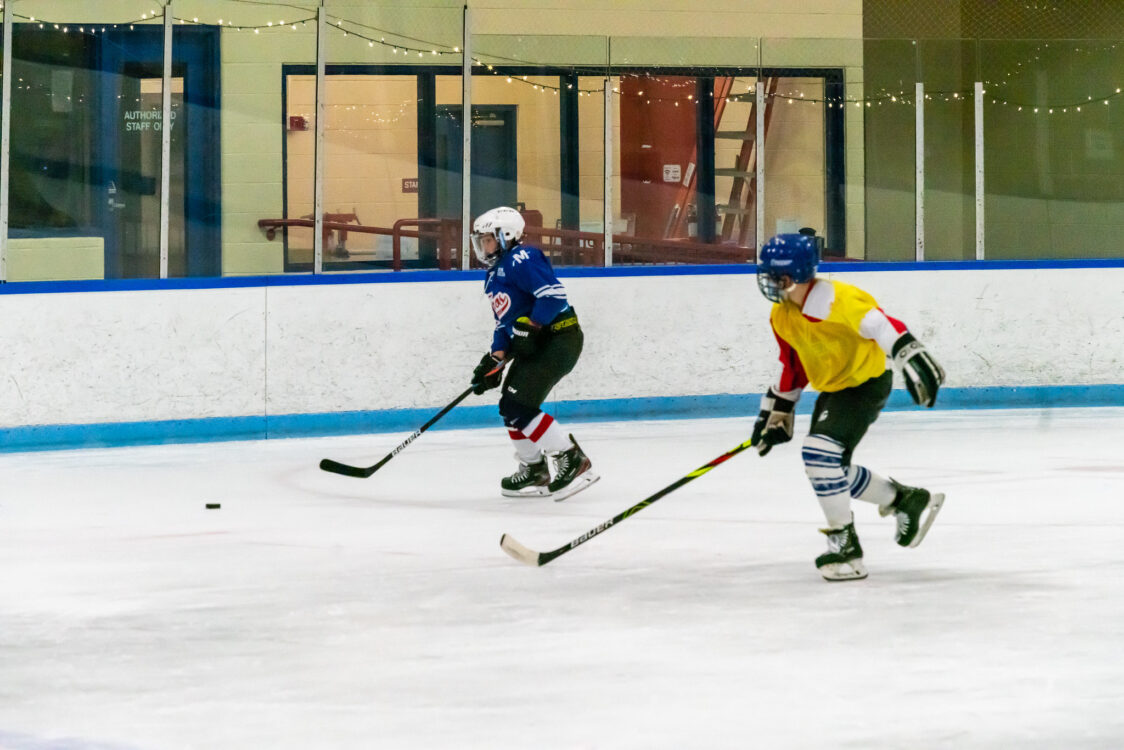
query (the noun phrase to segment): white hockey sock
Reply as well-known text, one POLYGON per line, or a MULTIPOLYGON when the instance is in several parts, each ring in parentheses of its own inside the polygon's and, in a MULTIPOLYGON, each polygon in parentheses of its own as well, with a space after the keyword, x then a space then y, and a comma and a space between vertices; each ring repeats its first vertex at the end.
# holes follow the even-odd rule
POLYGON ((542 458, 542 454, 538 447, 521 431, 508 428, 508 432, 515 448, 517 457, 522 463, 530 465, 536 463, 542 458))
POLYGON ((571 441, 565 432, 550 415, 544 412, 539 412, 521 432, 535 445, 537 450, 547 453, 554 453, 563 451, 572 447, 571 441))
POLYGON ((842 466, 844 446, 836 440, 822 435, 810 434, 804 439, 802 455, 807 475, 817 496, 830 528, 840 529, 852 522, 850 481, 842 466))
POLYGON ((881 507, 888 506, 896 498, 896 490, 890 481, 884 477, 862 466, 853 465, 847 470, 851 496, 856 499, 876 504, 881 507))

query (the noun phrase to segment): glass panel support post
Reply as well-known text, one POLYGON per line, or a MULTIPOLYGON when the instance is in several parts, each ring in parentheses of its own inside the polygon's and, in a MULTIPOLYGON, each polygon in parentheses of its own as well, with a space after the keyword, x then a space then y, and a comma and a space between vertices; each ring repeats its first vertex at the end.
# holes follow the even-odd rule
POLYGON ((170 185, 171 157, 171 88, 174 14, 171 0, 167 0, 164 8, 163 29, 162 99, 161 140, 161 185, 159 242, 160 264, 160 279, 168 279, 169 260, 170 185))
POLYGON ((984 117, 983 100, 984 90, 982 81, 975 81, 974 86, 974 126, 975 164, 975 260, 985 260, 985 216, 984 193, 984 117))
POLYGON ((608 75, 604 79, 603 104, 603 128, 604 142, 603 146, 604 158, 603 170, 604 184, 603 190, 604 250, 604 266, 609 268, 613 264, 613 172, 612 168, 613 164, 612 114, 613 110, 612 82, 608 75))
POLYGON ((756 233, 755 257, 759 256, 760 250, 765 240, 765 160, 764 155, 766 88, 763 77, 759 75, 756 84, 756 129, 755 133, 756 155, 756 233))
POLYGON ((323 258, 324 242, 323 231, 324 213, 323 209, 324 179, 326 156, 324 144, 326 107, 325 96, 325 47, 327 35, 327 12, 322 0, 317 10, 316 64, 315 99, 314 190, 314 251, 313 274, 323 273, 323 258))
POLYGON ((919 262, 923 261, 925 257, 924 239, 925 193, 925 161, 924 138, 924 109, 925 95, 923 82, 916 82, 914 98, 915 104, 915 260, 919 262))
POLYGON ((3 0, 3 13, 2 100, 0 104, 0 283, 7 282, 7 255, 9 212, 9 185, 11 102, 12 37, 13 25, 12 0, 3 0))
POLYGON ((462 38, 462 176, 461 237, 461 268, 467 271, 470 267, 472 249, 468 238, 471 230, 471 165, 472 97, 471 11, 466 3, 463 8, 462 38))

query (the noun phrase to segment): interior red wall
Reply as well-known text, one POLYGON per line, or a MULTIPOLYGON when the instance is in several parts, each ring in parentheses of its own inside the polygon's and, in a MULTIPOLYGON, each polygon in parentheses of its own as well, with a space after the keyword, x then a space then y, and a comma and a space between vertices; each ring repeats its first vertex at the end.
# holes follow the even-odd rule
POLYGON ((695 160, 696 129, 695 104, 692 98, 696 91, 694 77, 661 76, 657 78, 639 77, 622 77, 620 102, 621 204, 622 213, 636 215, 636 236, 662 238, 682 182, 663 183, 663 165, 679 164, 682 176, 686 176, 689 164, 695 160))

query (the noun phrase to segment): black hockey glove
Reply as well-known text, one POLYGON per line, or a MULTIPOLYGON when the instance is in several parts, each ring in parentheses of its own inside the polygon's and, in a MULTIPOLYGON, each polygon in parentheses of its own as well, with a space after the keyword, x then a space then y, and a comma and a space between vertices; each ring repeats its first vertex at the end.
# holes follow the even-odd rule
POLYGON ((907 389, 915 403, 928 408, 934 405, 938 389, 945 379, 945 373, 922 344, 907 331, 900 336, 893 345, 892 356, 895 363, 900 369, 907 389))
POLYGON ((534 325, 528 317, 524 316, 518 318, 513 324, 513 332, 511 344, 512 354, 517 358, 529 359, 535 356, 538 352, 545 337, 545 330, 540 326, 534 325))
POLYGON ((755 424, 751 439, 760 456, 765 456, 773 446, 790 441, 794 430, 794 411, 795 402, 777 395, 770 389, 762 400, 762 407, 755 424))
POLYGON ((474 393, 478 395, 499 386, 501 382, 503 369, 501 365, 501 361, 494 358, 491 353, 486 353, 474 370, 471 383, 474 393))

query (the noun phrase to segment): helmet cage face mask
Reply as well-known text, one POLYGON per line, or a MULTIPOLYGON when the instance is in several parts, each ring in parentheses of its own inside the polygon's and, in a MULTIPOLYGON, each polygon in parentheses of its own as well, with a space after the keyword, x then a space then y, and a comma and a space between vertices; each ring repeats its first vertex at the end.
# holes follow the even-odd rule
POLYGON ((775 303, 781 303, 784 299, 784 295, 783 276, 775 276, 759 266, 757 273, 757 284, 760 291, 766 298, 775 303))
POLYGON ((470 234, 470 239, 474 254, 478 261, 486 267, 491 268, 495 264, 506 249, 503 238, 501 233, 479 232, 474 232, 470 234), (496 240, 496 249, 494 253, 488 254, 483 246, 483 239, 490 236, 496 240))
POLYGON ((525 228, 525 222, 521 214, 513 208, 502 206, 487 211, 475 220, 470 238, 474 254, 481 263, 490 269, 504 253, 518 245, 525 228), (489 255, 482 244, 485 237, 493 237, 496 242, 496 250, 489 255))
POLYGON ((799 234, 781 234, 772 238, 762 247, 757 264, 757 281, 759 290, 770 301, 779 303, 785 299, 785 293, 791 289, 792 285, 809 282, 814 278, 819 259, 819 249, 815 238, 807 235, 799 234), (789 284, 783 283, 787 277, 789 284))

